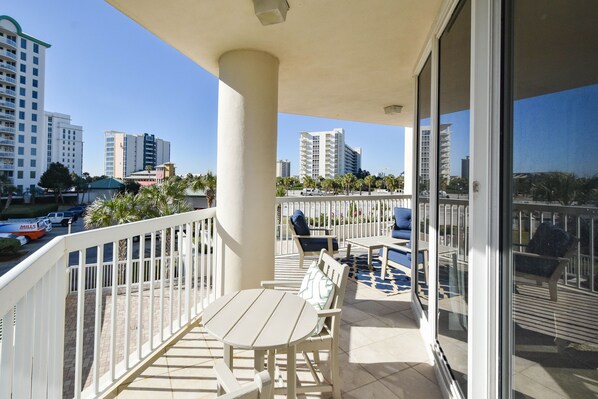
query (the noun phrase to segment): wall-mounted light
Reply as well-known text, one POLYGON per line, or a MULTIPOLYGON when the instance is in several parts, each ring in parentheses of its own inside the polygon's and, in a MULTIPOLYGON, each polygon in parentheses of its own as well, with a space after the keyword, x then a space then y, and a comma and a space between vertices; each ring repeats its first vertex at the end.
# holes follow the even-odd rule
POLYGON ((384 113, 390 115, 397 114, 401 113, 403 107, 399 105, 392 105, 384 107, 384 113))
POLYGON ((263 26, 285 22, 287 12, 290 8, 287 0, 253 0, 255 13, 263 26))

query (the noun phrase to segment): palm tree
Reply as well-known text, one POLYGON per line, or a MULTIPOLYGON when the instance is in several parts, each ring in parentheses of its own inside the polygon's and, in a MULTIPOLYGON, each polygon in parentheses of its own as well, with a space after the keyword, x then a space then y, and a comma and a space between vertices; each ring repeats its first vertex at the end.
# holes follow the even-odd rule
MULTIPOLYGON (((123 194, 119 194, 109 199, 96 199, 87 209, 84 218, 84 224, 86 229, 106 227, 133 222, 141 220, 140 205, 140 198, 136 195, 127 193, 123 194)), ((119 246, 118 259, 123 261, 126 257, 127 245, 127 240, 119 240, 119 246)))
POLYGON ((347 196, 348 195, 349 195, 351 190, 355 185, 357 181, 357 178, 351 173, 346 173, 342 178, 343 187, 345 188, 347 196))
POLYGON ((189 178, 189 174, 187 177, 188 187, 195 191, 204 190, 208 203, 208 207, 212 207, 216 198, 217 180, 216 176, 211 173, 213 172, 209 171, 204 175, 196 177, 189 178))
POLYGON ((396 180, 394 176, 395 175, 389 174, 383 178, 384 182, 389 193, 393 193, 395 191, 396 187, 396 180))
POLYGON ((326 179, 322 181, 322 189, 327 192, 333 191, 335 188, 335 183, 333 179, 326 179))
POLYGON ((365 184, 363 179, 358 179, 355 184, 356 188, 359 190, 359 194, 362 195, 362 192, 364 185, 365 184))
POLYGON ((369 175, 364 178, 364 182, 368 187, 369 195, 371 195, 371 190, 372 186, 376 184, 376 177, 371 175, 369 175))
MULTIPOLYGON (((0 195, 6 192, 8 192, 7 202, 6 203, 4 209, 8 209, 10 205, 12 199, 13 193, 16 189, 11 180, 8 176, 4 174, 0 174, 0 195)), ((1 203, 1 198, 0 201, 1 203)))
POLYGON ((315 189, 316 185, 316 183, 314 179, 308 176, 305 176, 303 179, 303 185, 306 189, 307 188, 315 189))

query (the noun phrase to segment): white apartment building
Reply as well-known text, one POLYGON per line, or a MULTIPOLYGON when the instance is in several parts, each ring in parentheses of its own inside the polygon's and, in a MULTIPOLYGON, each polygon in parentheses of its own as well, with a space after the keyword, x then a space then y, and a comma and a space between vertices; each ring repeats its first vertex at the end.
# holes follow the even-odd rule
POLYGON ((279 177, 290 177, 291 165, 290 161, 288 160, 278 160, 276 164, 276 176, 279 177))
MULTIPOLYGON (((451 149, 451 124, 440 124, 439 129, 439 140, 438 147, 439 155, 438 159, 439 165, 440 178, 445 179, 449 182, 451 174, 451 163, 450 159, 451 149)), ((431 130, 430 126, 421 126, 420 151, 420 175, 423 180, 429 180, 430 176, 430 134, 431 130)))
POLYGON ((23 32, 18 22, 9 16, 0 16, 0 172, 10 177, 17 188, 21 192, 36 186, 42 173, 45 171, 46 159, 43 153, 45 147, 44 136, 44 96, 45 74, 45 52, 50 45, 23 32))
POLYGON ((104 173, 106 176, 123 179, 135 172, 144 170, 149 165, 154 169, 159 165, 170 162, 170 142, 155 137, 154 135, 146 133, 138 135, 132 135, 117 131, 105 131, 105 144, 104 173))
POLYGON ((59 162, 68 168, 70 172, 73 172, 80 176, 83 171, 83 130, 82 126, 72 124, 70 115, 46 111, 44 115, 45 119, 45 138, 44 140, 46 157, 42 157, 43 161, 43 168, 45 171, 52 162, 59 162))
POLYGON ((300 169, 299 174, 301 179, 307 176, 314 178, 322 177, 327 178, 332 178, 349 172, 354 173, 361 168, 361 148, 351 148, 345 144, 345 136, 344 129, 340 128, 335 128, 334 130, 321 132, 300 132, 300 169))

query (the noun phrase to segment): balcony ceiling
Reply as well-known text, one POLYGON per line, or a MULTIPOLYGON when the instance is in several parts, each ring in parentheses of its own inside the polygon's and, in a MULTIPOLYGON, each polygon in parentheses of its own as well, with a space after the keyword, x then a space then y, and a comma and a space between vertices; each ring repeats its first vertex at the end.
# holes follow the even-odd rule
POLYGON ((280 59, 279 88, 279 112, 391 125, 411 126, 413 117, 413 69, 442 1, 438 0, 415 1, 411 0, 288 0, 290 7, 286 22, 278 25, 262 26, 254 13, 252 0, 105 0, 211 73, 218 77, 218 59, 225 52, 236 49, 254 49, 269 52, 280 59), (403 112, 398 115, 385 115, 383 108, 393 104, 403 105, 403 112))

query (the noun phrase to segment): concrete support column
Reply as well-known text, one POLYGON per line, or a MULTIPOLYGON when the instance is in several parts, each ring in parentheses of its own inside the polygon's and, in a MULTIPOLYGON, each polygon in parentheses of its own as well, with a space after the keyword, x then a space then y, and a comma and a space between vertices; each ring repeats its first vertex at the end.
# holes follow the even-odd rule
POLYGON ((224 294, 241 289, 259 287, 260 281, 273 279, 274 275, 275 175, 277 140, 278 84, 279 60, 268 53, 251 50, 235 50, 226 53, 219 59, 220 75, 218 108, 217 193, 217 210, 218 232, 222 241, 218 249, 219 262, 224 266, 224 294))

